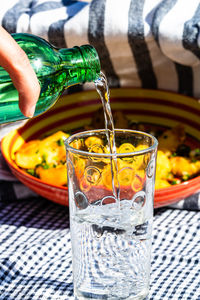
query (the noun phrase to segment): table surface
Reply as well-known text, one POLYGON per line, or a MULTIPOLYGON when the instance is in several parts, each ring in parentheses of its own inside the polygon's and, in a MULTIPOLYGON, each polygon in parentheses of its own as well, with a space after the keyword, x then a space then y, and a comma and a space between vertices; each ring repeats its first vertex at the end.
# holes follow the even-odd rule
MULTIPOLYGON (((68 208, 56 204, 42 198, 31 198, 24 200, 17 200, 13 195, 12 184, 8 182, 0 182, 0 282, 0 299, 11 300, 38 300, 73 299, 72 269, 70 235, 69 228, 69 212, 68 208)), ((152 256, 151 285, 149 299, 154 300, 176 299, 191 300, 200 299, 200 270, 199 266, 200 256, 199 228, 200 224, 200 212, 183 210, 169 208, 155 209, 154 218, 153 241, 152 256)))

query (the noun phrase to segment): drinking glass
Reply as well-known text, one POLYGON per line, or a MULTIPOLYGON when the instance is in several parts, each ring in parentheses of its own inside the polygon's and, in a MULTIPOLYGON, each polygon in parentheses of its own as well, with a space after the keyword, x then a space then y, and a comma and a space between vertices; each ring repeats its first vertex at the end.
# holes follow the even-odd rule
POLYGON ((149 289, 153 208, 157 142, 156 138, 147 133, 130 130, 115 130, 115 151, 111 153, 107 131, 103 130, 92 130, 75 134, 69 137, 66 142, 69 198, 70 214, 70 230, 71 234, 74 294, 75 299, 146 299, 149 289))

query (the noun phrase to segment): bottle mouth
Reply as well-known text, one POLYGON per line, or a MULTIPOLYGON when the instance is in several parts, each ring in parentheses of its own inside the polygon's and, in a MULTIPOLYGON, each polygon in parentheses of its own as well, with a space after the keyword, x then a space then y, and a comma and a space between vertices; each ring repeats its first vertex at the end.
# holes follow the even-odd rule
POLYGON ((79 47, 79 52, 80 50, 84 63, 84 69, 85 69, 87 73, 86 75, 87 81, 93 81, 97 80, 100 74, 101 69, 100 60, 97 52, 95 48, 91 45, 83 45, 79 47))

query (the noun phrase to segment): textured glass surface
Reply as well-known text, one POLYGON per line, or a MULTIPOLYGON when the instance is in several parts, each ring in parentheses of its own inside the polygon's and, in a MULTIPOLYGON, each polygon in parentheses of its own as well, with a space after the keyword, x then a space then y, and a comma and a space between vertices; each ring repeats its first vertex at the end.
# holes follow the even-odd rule
MULTIPOLYGON (((64 89, 70 86, 88 81, 94 81, 98 76, 100 72, 100 62, 96 51, 91 45, 86 45, 69 49, 57 49, 55 48, 43 39, 29 34, 25 34, 13 34, 12 36, 26 53, 28 57, 40 83, 41 89, 40 97, 36 106, 35 115, 41 114, 53 105, 62 93, 64 89)), ((0 124, 25 118, 20 111, 18 105, 18 93, 13 85, 8 73, 0 66, 0 124)))
POLYGON ((70 225, 72 248, 74 294, 75 299, 83 299, 138 300, 146 299, 148 294, 150 274, 151 242, 153 215, 153 198, 157 141, 154 137, 144 133, 130 130, 114 130, 116 152, 109 151, 110 143, 106 130, 91 130, 77 133, 66 139, 68 183, 70 214, 70 225), (113 168, 114 160, 117 164, 117 169, 113 168), (120 193, 115 193, 117 188, 120 193))

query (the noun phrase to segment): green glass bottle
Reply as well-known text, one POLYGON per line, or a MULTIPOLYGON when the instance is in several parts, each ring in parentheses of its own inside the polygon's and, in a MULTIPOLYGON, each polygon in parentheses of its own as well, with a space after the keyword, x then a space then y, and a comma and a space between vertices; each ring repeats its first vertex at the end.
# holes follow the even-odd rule
MULTIPOLYGON (((40 83, 41 89, 40 96, 35 109, 35 116, 44 112, 53 105, 65 89, 73 85, 94 81, 99 77, 100 71, 100 63, 98 55, 95 49, 90 45, 85 45, 68 49, 57 49, 42 38, 30 34, 22 33, 12 35, 15 40, 27 55, 40 83)), ((18 106, 18 93, 13 84, 8 73, 0 66, 0 123, 5 123, 22 119, 25 119, 18 106)))

